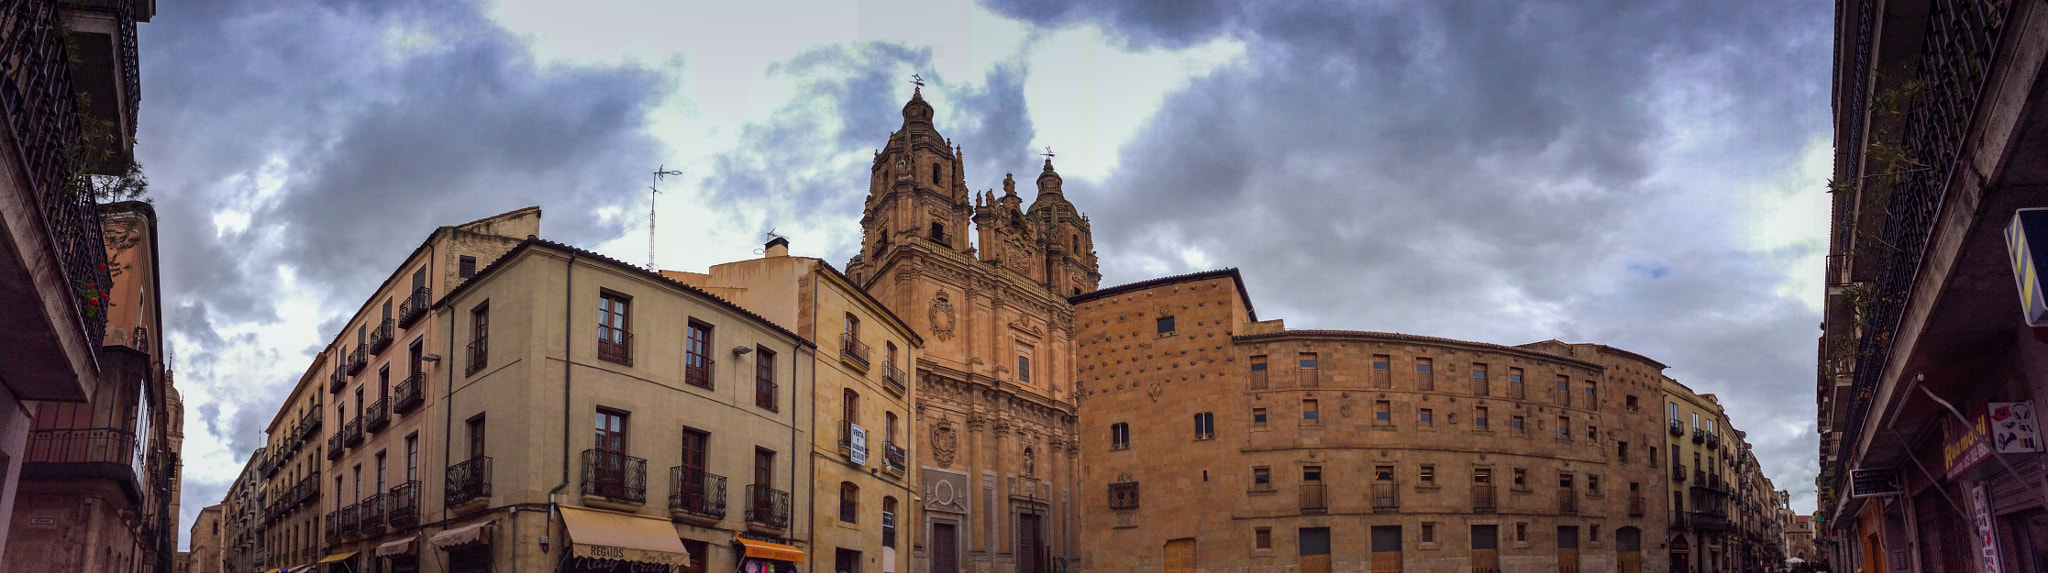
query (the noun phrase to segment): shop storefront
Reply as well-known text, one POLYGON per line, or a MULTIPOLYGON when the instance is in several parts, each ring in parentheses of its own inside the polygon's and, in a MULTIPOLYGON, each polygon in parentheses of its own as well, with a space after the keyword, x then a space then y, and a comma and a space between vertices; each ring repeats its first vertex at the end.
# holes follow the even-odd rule
POLYGON ((447 572, 452 573, 489 573, 492 569, 492 542, 495 531, 495 521, 491 520, 451 528, 429 537, 429 543, 446 554, 447 572))
POLYGON ((417 554, 418 536, 412 536, 400 540, 383 543, 376 547, 374 551, 374 558, 383 560, 385 565, 383 570, 392 573, 417 573, 419 569, 419 562, 417 554))
POLYGON ((690 564, 691 557, 671 521, 638 515, 565 507, 561 507, 560 512, 572 549, 564 556, 559 569, 564 573, 668 573, 690 564))
POLYGON ((742 557, 739 562, 738 573, 796 573, 796 564, 805 562, 805 555, 802 550, 790 545, 775 542, 735 537, 734 543, 739 546, 742 557))

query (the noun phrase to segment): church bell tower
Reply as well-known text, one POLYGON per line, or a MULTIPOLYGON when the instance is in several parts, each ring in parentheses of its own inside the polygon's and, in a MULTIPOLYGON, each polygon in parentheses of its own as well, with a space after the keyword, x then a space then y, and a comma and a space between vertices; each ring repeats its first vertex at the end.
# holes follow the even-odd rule
POLYGON ((964 253, 972 250, 966 233, 972 209, 963 173, 962 152, 933 128, 933 107, 922 98, 921 85, 902 109, 903 125, 889 136, 887 146, 877 152, 871 165, 870 185, 861 222, 863 231, 862 250, 849 263, 848 273, 863 280, 879 269, 896 249, 912 244, 964 253))

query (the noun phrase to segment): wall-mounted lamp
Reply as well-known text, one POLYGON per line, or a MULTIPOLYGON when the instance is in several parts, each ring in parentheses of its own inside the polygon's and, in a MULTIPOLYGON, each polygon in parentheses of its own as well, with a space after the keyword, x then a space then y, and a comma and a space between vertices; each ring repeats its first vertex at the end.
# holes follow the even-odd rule
POLYGON ((732 351, 734 355, 744 355, 753 351, 753 347, 743 346, 735 346, 732 351))

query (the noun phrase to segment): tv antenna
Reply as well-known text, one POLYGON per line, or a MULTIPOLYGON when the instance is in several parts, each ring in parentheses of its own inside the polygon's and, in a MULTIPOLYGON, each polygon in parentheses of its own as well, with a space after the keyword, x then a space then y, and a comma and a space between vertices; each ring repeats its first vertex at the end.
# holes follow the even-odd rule
POLYGON ((656 219, 655 198, 660 192, 657 186, 665 176, 676 175, 681 175, 681 171, 673 170, 667 170, 664 163, 652 172, 652 182, 649 187, 650 193, 649 232, 649 248, 647 269, 658 272, 655 259, 656 253, 656 219))

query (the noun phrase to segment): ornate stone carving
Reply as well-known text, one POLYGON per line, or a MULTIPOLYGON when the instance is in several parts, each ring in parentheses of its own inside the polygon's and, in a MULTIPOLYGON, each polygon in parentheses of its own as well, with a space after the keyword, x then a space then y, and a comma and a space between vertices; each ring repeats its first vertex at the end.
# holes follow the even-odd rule
POLYGON ((937 293, 930 306, 929 317, 932 334, 941 340, 949 340, 953 335, 957 320, 955 310, 950 300, 950 293, 942 288, 937 293))
POLYGON ((1156 403, 1163 392, 1163 383, 1158 381, 1154 381, 1147 387, 1147 395, 1156 403))
POLYGON ((1008 324, 1008 327, 1019 331, 1029 333, 1034 336, 1043 337, 1043 330, 1036 325, 1030 324, 1023 320, 1019 319, 1008 324))
POLYGON ((932 445, 935 462, 942 468, 950 468, 954 460, 958 445, 956 433, 950 422, 942 421, 933 428, 932 445))
POLYGON ((1026 447, 1023 452, 1022 459, 1023 474, 1027 477, 1035 477, 1035 456, 1034 449, 1030 447, 1026 447))

